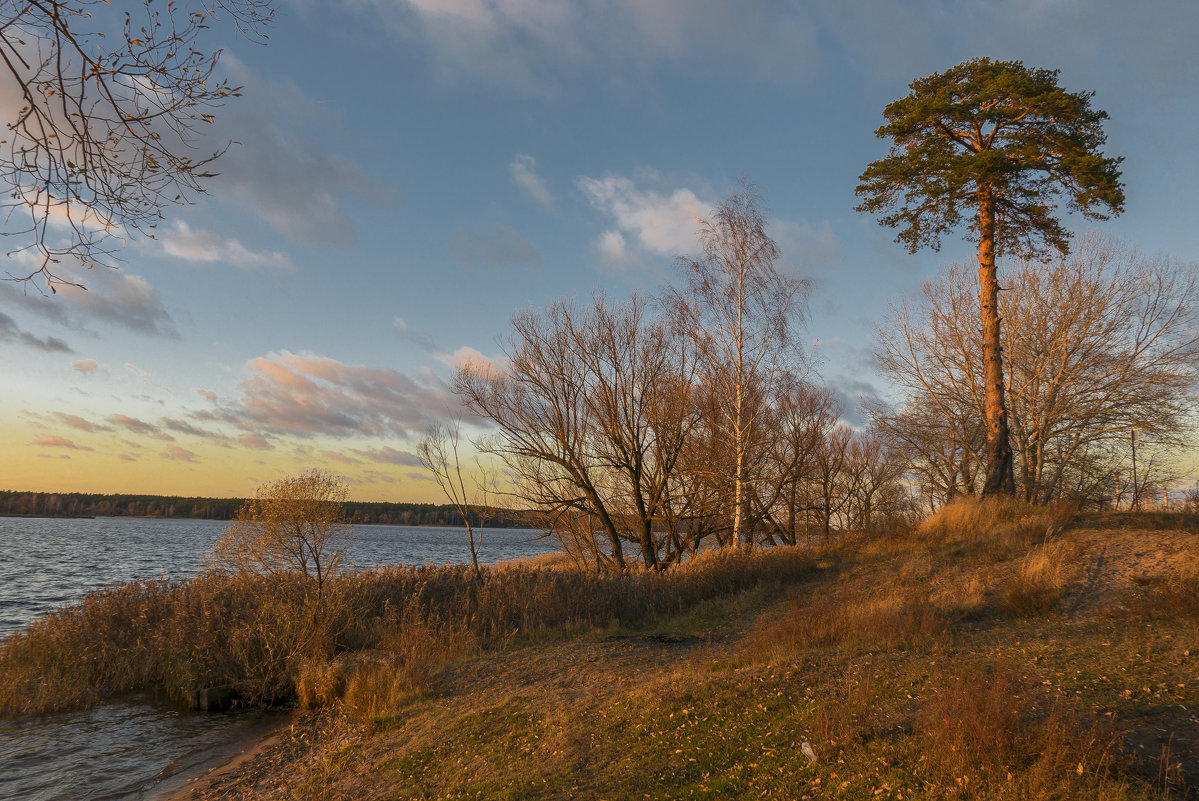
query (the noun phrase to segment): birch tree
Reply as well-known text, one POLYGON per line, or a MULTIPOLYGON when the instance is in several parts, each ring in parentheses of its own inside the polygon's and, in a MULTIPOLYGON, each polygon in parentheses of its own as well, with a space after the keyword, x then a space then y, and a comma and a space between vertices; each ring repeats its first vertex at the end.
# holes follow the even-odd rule
POLYGON ((676 321, 702 358, 705 379, 716 396, 719 412, 717 428, 732 455, 732 539, 735 547, 750 544, 753 534, 744 530, 749 485, 758 478, 748 471, 750 445, 759 428, 764 399, 769 397, 788 364, 788 357, 795 356, 793 326, 802 319, 801 303, 808 289, 805 283, 780 274, 775 265, 780 253, 769 233, 756 189, 747 185, 718 205, 707 219, 701 220, 698 232, 699 255, 678 260, 685 286, 668 290, 666 298, 676 321))

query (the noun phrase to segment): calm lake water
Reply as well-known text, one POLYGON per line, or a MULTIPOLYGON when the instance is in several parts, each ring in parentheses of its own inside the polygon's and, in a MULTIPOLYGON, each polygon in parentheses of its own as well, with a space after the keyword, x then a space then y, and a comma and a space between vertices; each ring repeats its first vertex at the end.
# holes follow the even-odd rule
MULTIPOLYGON (((7 801, 120 801, 156 798, 219 761, 249 733, 270 724, 270 716, 255 711, 228 715, 200 715, 133 700, 88 711, 14 721, 0 721, 0 799, 7 801)), ((225 522, 163 519, 104 518, 84 519, 0 518, 0 638, 19 630, 41 614, 79 599, 89 590, 138 578, 185 577, 198 573, 205 553, 225 529, 225 522)), ((357 526, 347 549, 349 562, 358 568, 384 565, 469 562, 466 530, 445 527, 357 526)), ((553 550, 532 530, 495 529, 485 531, 479 559, 488 562, 538 555, 553 550)))

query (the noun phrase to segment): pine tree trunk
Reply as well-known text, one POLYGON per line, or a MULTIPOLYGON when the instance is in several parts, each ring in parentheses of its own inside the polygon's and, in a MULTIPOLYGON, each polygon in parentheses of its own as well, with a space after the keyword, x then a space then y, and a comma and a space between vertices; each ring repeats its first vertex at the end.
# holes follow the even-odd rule
POLYGON ((1008 428, 1002 359, 1001 324, 998 307, 999 286, 994 253, 995 219, 993 199, 988 188, 980 188, 979 209, 980 242, 978 251, 984 375, 986 438, 986 478, 982 492, 983 496, 1015 494, 1013 461, 1008 428))

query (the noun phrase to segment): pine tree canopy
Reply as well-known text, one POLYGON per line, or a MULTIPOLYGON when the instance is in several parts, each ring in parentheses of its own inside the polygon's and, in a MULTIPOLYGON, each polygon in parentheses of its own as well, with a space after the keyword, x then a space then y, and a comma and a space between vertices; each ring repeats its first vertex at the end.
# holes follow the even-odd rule
POLYGON ((863 199, 857 210, 881 214, 880 223, 900 229, 896 239, 913 252, 926 245, 939 250, 941 236, 965 224, 978 235, 978 208, 985 199, 992 200, 996 223, 995 252, 1028 255, 1067 250, 1069 233, 1057 219, 1054 201, 1062 197, 1070 210, 1100 221, 1123 210, 1123 196, 1118 159, 1099 152, 1106 139, 1102 125, 1108 114, 1090 106, 1094 92, 1069 93, 1057 85, 1058 70, 1029 69, 1020 62, 978 58, 912 83, 910 94, 889 104, 883 112, 887 121, 875 135, 893 140, 889 154, 866 167, 855 192, 863 199))

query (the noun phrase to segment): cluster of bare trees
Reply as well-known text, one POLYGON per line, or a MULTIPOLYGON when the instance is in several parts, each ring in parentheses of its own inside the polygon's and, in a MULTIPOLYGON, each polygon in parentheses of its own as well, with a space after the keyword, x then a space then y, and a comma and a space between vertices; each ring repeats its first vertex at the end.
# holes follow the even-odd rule
MULTIPOLYGON (((1192 267, 1144 257, 1104 238, 1086 238, 1072 255, 1048 264, 1025 260, 1012 270, 1000 299, 1000 313, 1005 322, 1003 344, 1010 371, 1005 387, 1018 496, 1037 504, 1067 497, 1090 506, 1137 505, 1149 485, 1169 481, 1193 429, 1194 387, 1199 367, 1199 281, 1192 267)), ((904 394, 900 407, 873 409, 873 424, 891 447, 909 457, 915 483, 932 506, 958 494, 979 492, 985 471, 984 384, 972 275, 956 264, 924 288, 918 301, 896 307, 880 330, 878 356, 883 372, 904 394)))
POLYGON ((472 412, 490 420, 497 433, 478 444, 503 462, 516 504, 539 511, 569 553, 581 562, 620 569, 634 553, 646 567, 657 568, 679 561, 707 543, 735 546, 790 543, 848 528, 863 528, 907 508, 900 464, 880 439, 839 425, 841 411, 831 393, 802 379, 806 364, 793 336, 807 287, 776 271, 777 247, 767 234, 754 192, 748 188, 721 204, 699 230, 701 256, 680 262, 686 282, 652 301, 638 295, 616 304, 600 296, 585 306, 565 301, 515 315, 503 370, 481 364, 466 365, 456 376, 455 389, 472 412))
MULTIPOLYGON (((806 362, 792 335, 807 289, 775 271, 777 252, 748 189, 722 204, 700 228, 701 258, 681 261, 686 282, 653 300, 638 296, 614 303, 601 296, 586 305, 565 301, 515 315, 503 366, 472 364, 458 371, 454 387, 470 411, 492 422, 496 433, 477 444, 503 464, 515 505, 536 510, 578 562, 621 569, 632 558, 653 569, 680 561, 701 547, 794 544, 847 532, 885 533, 960 495, 983 493, 987 465, 986 395, 973 275, 953 265, 915 300, 899 304, 879 328, 877 356, 883 371, 902 398, 898 405, 871 408, 871 427, 859 431, 840 422, 844 411, 831 391, 809 380, 806 362)), ((1072 255, 1051 263, 1020 261, 999 300, 1010 373, 1006 388, 1017 494, 1032 504, 1067 499, 1089 506, 1134 505, 1171 478, 1193 427, 1195 381, 1199 367, 1199 279, 1192 268, 1144 257, 1098 237, 1085 239, 1072 255)))

